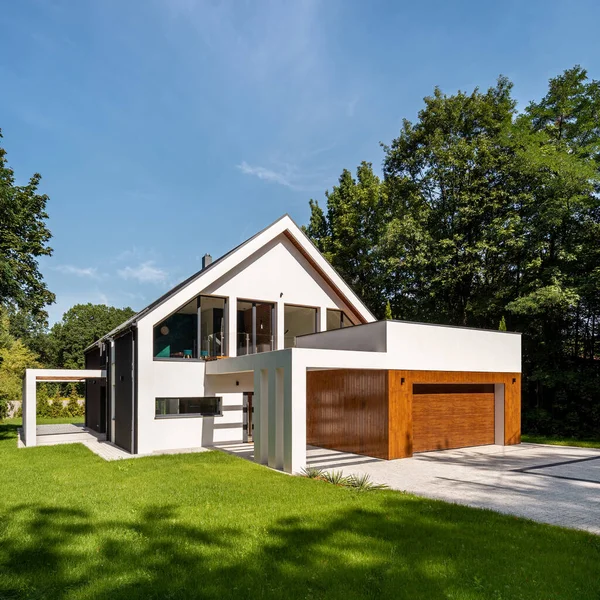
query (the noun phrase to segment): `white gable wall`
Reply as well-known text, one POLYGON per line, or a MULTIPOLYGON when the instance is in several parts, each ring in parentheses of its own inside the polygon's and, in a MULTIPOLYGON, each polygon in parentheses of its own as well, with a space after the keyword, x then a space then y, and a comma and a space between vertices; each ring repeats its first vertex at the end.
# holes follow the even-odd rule
MULTIPOLYGON (((275 304, 277 317, 276 328, 280 348, 283 340, 283 304, 303 305, 317 308, 321 313, 320 324, 324 329, 326 309, 342 309, 350 317, 358 322, 356 313, 362 311, 362 318, 374 319, 360 307, 350 308, 283 233, 256 248, 252 254, 233 264, 226 259, 229 265, 216 264, 212 269, 149 313, 138 321, 137 360, 138 364, 138 453, 147 453, 157 450, 196 447, 222 441, 243 441, 243 399, 244 385, 242 380, 238 392, 223 393, 223 417, 155 418, 155 398, 160 397, 176 397, 212 395, 212 390, 205 390, 205 362, 201 360, 153 360, 153 327, 199 294, 227 297, 234 312, 238 299, 271 302, 275 304)), ((236 349, 229 347, 228 355, 233 356, 236 349)), ((235 317, 232 326, 237 326, 235 317)), ((230 331, 229 340, 234 339, 230 331)))

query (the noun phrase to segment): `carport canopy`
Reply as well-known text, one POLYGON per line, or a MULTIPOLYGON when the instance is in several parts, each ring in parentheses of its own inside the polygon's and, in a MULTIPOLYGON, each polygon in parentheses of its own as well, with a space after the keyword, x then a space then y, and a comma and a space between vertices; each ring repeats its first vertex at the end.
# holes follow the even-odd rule
POLYGON ((36 433, 37 383, 41 381, 44 382, 81 382, 87 379, 94 379, 106 377, 106 371, 98 369, 26 369, 25 375, 23 381, 22 407, 23 421, 23 444, 27 447, 36 445, 36 433))

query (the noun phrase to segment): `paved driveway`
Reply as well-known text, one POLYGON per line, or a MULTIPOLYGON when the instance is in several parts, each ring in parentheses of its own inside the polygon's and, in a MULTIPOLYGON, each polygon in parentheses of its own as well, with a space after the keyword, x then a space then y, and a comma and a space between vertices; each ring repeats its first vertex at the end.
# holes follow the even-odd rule
POLYGON ((418 454, 409 459, 386 461, 320 448, 308 447, 308 465, 331 470, 341 470, 346 474, 369 474, 373 481, 386 484, 394 489, 410 492, 419 495, 520 516, 542 522, 580 529, 600 534, 600 450, 532 444, 523 444, 515 446, 489 446, 418 454))

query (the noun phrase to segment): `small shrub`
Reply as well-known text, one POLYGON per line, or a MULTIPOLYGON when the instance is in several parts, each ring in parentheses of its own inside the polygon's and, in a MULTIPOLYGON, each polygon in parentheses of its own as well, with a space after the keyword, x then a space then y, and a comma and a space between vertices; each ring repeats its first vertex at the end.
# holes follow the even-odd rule
POLYGON ((324 480, 335 485, 343 486, 347 485, 348 477, 344 476, 342 471, 325 471, 322 476, 324 480))
POLYGON ((308 467, 304 469, 302 469, 303 476, 308 478, 311 479, 323 479, 323 469, 318 468, 314 467, 308 467))
POLYGON ((372 482, 368 474, 364 474, 362 475, 352 475, 348 477, 346 485, 358 491, 371 491, 375 490, 390 489, 386 484, 380 484, 372 482))
POLYGON ((359 491, 368 491, 388 489, 387 484, 379 484, 372 482, 368 474, 344 476, 342 471, 326 471, 322 469, 314 467, 308 467, 302 470, 303 476, 312 479, 324 481, 338 486, 347 487, 359 491))

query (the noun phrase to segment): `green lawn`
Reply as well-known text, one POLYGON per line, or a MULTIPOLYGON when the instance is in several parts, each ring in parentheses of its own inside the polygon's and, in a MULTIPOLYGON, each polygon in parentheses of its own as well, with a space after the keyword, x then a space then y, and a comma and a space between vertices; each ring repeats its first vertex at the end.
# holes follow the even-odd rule
POLYGON ((489 599, 598 599, 600 595, 600 537, 389 491, 359 493, 322 482, 281 474, 221 453, 162 456, 107 463, 79 444, 16 450, 15 423, 0 425, 0 597, 63 600, 112 599, 236 598, 351 599, 358 598, 489 599))
MULTIPOLYGON (((81 416, 73 417, 60 417, 56 418, 44 417, 39 417, 39 415, 36 419, 36 425, 49 424, 55 424, 74 423, 78 424, 80 423, 84 423, 85 417, 81 416)), ((20 425, 21 421, 20 419, 13 419, 6 421, 9 423, 15 423, 20 425)))
POLYGON ((572 446, 590 448, 600 448, 600 439, 593 439, 583 440, 572 438, 556 437, 550 436, 530 435, 522 434, 522 442, 557 445, 564 446, 572 446))

